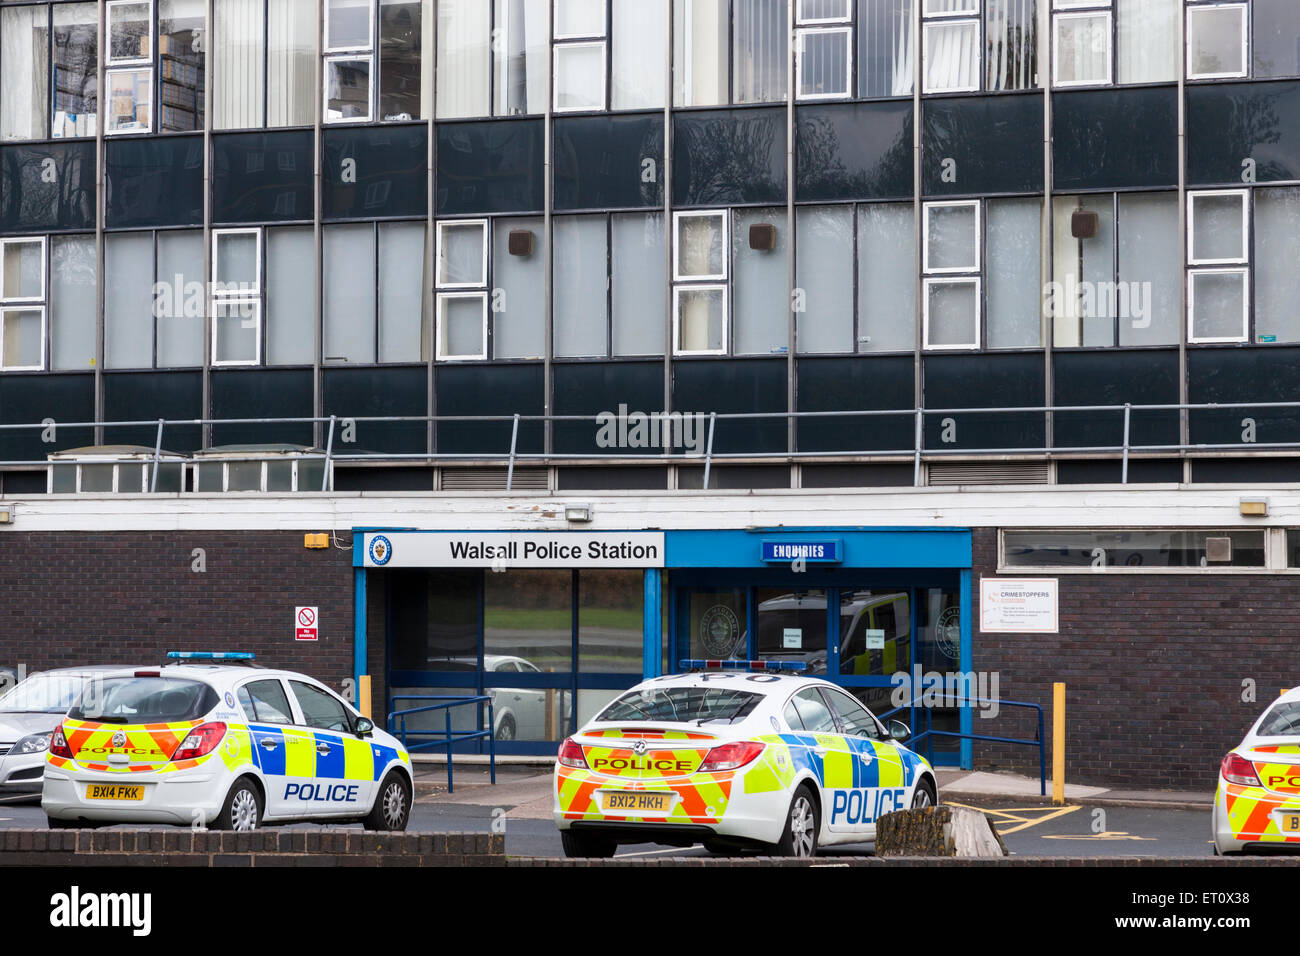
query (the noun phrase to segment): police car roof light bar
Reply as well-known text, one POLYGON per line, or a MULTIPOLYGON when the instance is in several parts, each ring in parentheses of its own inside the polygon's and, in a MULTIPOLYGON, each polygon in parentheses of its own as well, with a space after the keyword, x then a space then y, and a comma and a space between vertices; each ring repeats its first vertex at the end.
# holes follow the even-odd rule
POLYGON ((220 661, 235 664, 245 664, 254 667, 255 654, 251 652, 187 652, 171 651, 166 654, 167 659, 173 662, 220 661))
POLYGON ((681 659, 678 664, 683 671, 718 669, 725 670, 745 670, 802 672, 807 666, 804 662, 765 660, 723 660, 681 659))

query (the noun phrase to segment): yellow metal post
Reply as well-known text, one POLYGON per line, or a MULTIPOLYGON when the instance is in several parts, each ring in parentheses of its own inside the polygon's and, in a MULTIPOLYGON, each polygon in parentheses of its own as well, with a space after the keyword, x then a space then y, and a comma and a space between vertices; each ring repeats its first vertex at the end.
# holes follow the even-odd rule
POLYGON ((373 719, 371 715, 372 698, 371 697, 371 675, 360 675, 359 682, 359 710, 362 715, 369 719, 373 719))
POLYGON ((1066 684, 1057 681, 1054 685, 1053 723, 1053 805, 1063 805, 1065 800, 1064 790, 1065 762, 1065 698, 1066 684))

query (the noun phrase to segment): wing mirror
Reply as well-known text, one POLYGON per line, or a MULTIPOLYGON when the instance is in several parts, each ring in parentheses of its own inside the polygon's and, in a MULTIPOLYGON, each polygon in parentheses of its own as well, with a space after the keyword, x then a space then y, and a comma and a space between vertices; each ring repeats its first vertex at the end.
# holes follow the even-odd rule
POLYGON ((894 719, 889 721, 887 729, 890 736, 894 741, 904 742, 912 737, 912 733, 909 726, 901 720, 894 719))
POLYGON ((355 732, 358 737, 363 738, 370 736, 374 730, 374 724, 369 718, 359 717, 355 723, 355 732))

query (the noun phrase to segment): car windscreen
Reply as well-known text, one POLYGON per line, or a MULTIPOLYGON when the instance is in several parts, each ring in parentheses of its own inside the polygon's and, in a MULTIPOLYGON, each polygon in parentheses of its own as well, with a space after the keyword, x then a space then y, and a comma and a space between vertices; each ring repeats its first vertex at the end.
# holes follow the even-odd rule
POLYGON ((217 705, 218 699, 216 692, 206 684, 197 681, 162 677, 120 677, 91 682, 67 715, 74 719, 98 722, 133 724, 176 722, 197 719, 217 705))
POLYGON ((611 703, 596 719, 600 721, 658 721, 665 722, 734 723, 745 718, 763 700, 763 695, 731 689, 694 687, 660 688, 652 687, 630 692, 611 703))
POLYGON ((1256 732, 1256 736, 1300 736, 1300 701, 1278 703, 1272 707, 1261 722, 1256 732))
POLYGON ((33 675, 12 688, 0 698, 0 712, 17 713, 65 713, 82 692, 88 676, 83 674, 49 672, 33 675))

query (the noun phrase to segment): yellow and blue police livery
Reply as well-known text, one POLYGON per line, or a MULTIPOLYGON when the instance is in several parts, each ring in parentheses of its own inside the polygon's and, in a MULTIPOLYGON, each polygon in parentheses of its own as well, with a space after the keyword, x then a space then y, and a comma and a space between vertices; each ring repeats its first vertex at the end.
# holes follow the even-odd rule
POLYGON ((897 720, 887 729, 863 705, 842 688, 823 680, 795 675, 802 664, 768 661, 683 661, 692 672, 648 680, 621 695, 560 747, 554 776, 554 817, 568 856, 612 856, 619 844, 652 842, 680 846, 701 843, 712 853, 757 847, 783 855, 813 856, 819 846, 873 842, 878 819, 892 811, 932 805, 938 796, 934 772, 927 760, 902 745, 911 732, 897 720))
POLYGON ((402 745, 322 684, 300 673, 252 667, 252 654, 172 653, 169 666, 115 672, 89 686, 51 737, 41 802, 53 828, 127 822, 196 825, 248 831, 266 823, 301 821, 361 822, 371 830, 403 830, 407 826, 413 793, 410 757, 402 745))

